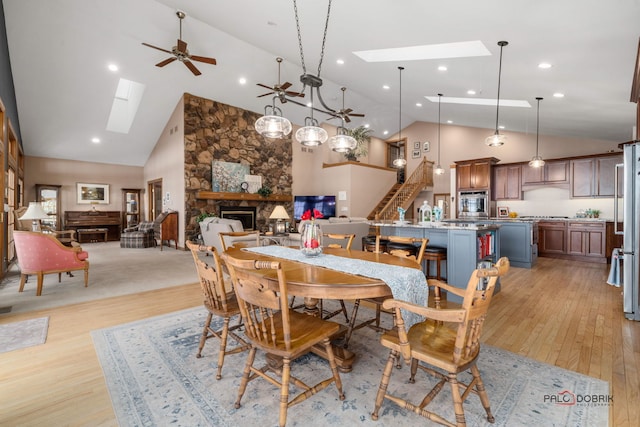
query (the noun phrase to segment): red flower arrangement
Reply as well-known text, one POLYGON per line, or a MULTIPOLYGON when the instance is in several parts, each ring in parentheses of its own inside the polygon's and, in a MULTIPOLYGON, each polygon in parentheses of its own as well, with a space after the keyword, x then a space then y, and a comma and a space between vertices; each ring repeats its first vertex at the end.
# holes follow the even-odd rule
POLYGON ((305 211, 301 216, 301 220, 310 220, 319 219, 323 218, 323 214, 318 210, 313 208, 313 212, 310 210, 305 211))

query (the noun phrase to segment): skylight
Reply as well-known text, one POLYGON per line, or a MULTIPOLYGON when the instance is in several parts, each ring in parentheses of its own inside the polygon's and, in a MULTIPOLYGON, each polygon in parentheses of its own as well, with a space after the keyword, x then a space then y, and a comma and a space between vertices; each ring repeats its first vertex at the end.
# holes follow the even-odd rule
POLYGON ((365 61, 372 62, 407 61, 416 60, 470 57, 479 56, 491 56, 490 52, 480 40, 474 41, 449 43, 426 45, 414 46, 363 51, 352 52, 365 61))
POLYGON ((121 78, 117 87, 106 129, 110 131, 122 133, 128 133, 135 117, 145 89, 145 85, 140 83, 121 78))
MULTIPOLYGON (((497 99, 475 98, 443 97, 445 96, 441 97, 441 102, 443 103, 462 104, 475 105, 496 106, 497 102, 497 99)), ((511 107, 521 107, 530 108, 531 106, 528 101, 524 100, 518 100, 500 99, 500 106, 511 107)), ((425 96, 425 98, 432 102, 437 103, 439 98, 436 96, 425 96)))

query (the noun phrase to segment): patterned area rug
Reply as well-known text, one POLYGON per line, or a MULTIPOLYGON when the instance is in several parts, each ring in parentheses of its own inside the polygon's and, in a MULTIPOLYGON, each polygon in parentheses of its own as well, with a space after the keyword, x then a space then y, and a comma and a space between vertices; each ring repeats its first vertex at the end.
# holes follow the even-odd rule
POLYGON ((49 316, 41 318, 32 319, 0 325, 0 353, 11 351, 45 343, 47 337, 49 316))
MULTIPOLYGON (((215 380, 218 343, 212 339, 207 343, 200 359, 195 357, 206 312, 203 308, 196 308, 92 332, 94 343, 103 369, 119 425, 205 426, 277 425, 279 391, 265 380, 255 380, 249 384, 240 408, 235 410, 234 404, 246 353, 226 356, 222 380, 215 380)), ((467 426, 575 426, 608 425, 608 404, 592 404, 594 398, 607 399, 609 387, 607 382, 534 361, 494 347, 484 346, 478 364, 487 388, 496 422, 489 425, 477 396, 471 394, 465 403, 467 426)), ((381 408, 379 421, 371 421, 370 416, 388 351, 378 343, 377 333, 365 327, 355 332, 349 347, 358 355, 352 372, 341 374, 346 400, 340 401, 333 385, 288 410, 287 426, 331 426, 335 425, 400 426, 431 425, 429 421, 386 401, 381 408)), ((310 383, 320 375, 328 376, 330 371, 326 362, 314 355, 305 355, 292 364, 292 374, 310 383)), ((408 366, 394 372, 388 389, 405 395, 424 388, 424 381, 434 385, 434 380, 419 371, 415 384, 407 384, 408 366)), ((449 391, 445 388, 433 403, 450 420, 455 420, 449 391)), ((298 390, 291 386, 290 396, 298 390)), ((265 361, 259 351, 257 359, 265 361)))

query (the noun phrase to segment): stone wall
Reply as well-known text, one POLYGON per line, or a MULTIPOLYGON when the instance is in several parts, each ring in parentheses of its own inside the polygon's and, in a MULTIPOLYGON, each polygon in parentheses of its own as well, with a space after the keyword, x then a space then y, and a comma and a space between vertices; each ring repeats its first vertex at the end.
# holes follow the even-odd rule
MULTIPOLYGON (((251 175, 262 175, 263 185, 269 186, 275 194, 292 195, 292 143, 290 138, 285 140, 268 140, 259 135, 254 128, 254 123, 262 115, 189 94, 184 94, 185 187, 186 239, 195 238, 199 232, 195 219, 200 213, 207 212, 219 213, 219 206, 255 206, 257 210, 257 229, 264 229, 268 223, 268 218, 277 203, 264 201, 201 200, 196 198, 197 191, 211 191, 212 179, 212 164, 214 160, 240 163, 249 165, 251 175)), ((293 214, 292 203, 283 203, 289 213, 293 214)))

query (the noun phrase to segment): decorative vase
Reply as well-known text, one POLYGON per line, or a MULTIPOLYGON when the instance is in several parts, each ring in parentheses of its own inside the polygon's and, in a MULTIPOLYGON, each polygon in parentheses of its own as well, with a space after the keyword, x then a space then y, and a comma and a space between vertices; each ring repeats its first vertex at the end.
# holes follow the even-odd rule
POLYGON ((301 231, 300 249, 303 254, 307 256, 316 256, 322 253, 322 232, 319 224, 315 223, 315 221, 310 221, 303 224, 301 231))

